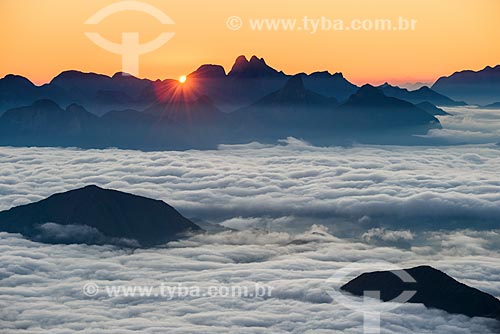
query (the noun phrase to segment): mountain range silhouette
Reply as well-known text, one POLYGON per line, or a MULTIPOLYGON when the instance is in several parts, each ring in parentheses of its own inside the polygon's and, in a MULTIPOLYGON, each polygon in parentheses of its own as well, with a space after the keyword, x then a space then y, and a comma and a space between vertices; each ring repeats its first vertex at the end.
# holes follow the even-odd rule
POLYGON ((99 147, 114 147, 145 149, 172 149, 211 148, 222 143, 241 143, 247 141, 272 141, 291 135, 319 144, 346 144, 354 142, 411 144, 421 143, 423 139, 414 135, 423 135, 430 129, 440 128, 439 120, 433 116, 447 114, 435 105, 459 106, 464 104, 426 87, 411 91, 387 84, 377 87, 368 85, 357 87, 344 78, 341 73, 316 72, 308 75, 303 73, 292 76, 271 68, 263 58, 239 56, 228 73, 219 65, 205 64, 188 76, 188 82, 183 85, 172 79, 152 81, 118 73, 112 76, 74 71, 64 71, 47 84, 37 87, 27 79, 19 76, 9 75, 0 80, 0 110, 4 111, 0 119, 0 145, 15 145, 99 147))

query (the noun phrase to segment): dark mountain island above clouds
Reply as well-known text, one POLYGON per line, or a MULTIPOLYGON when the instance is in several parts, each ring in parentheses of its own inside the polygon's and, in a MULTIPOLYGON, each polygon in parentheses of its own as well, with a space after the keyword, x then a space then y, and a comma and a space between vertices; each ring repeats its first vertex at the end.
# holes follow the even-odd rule
POLYGON ((473 71, 469 70, 457 72, 447 77, 440 77, 432 87, 433 90, 457 100, 462 100, 470 104, 475 104, 484 105, 494 103, 500 101, 500 64, 494 67, 487 66, 483 70, 477 71, 473 71))
POLYGON ((405 270, 417 283, 404 283, 397 275, 390 271, 381 271, 362 274, 341 287, 341 289, 354 295, 359 296, 363 296, 366 291, 375 291, 380 292, 380 299, 383 301, 390 301, 394 299, 404 291, 416 291, 415 295, 407 302, 412 303, 419 303, 424 305, 429 308, 435 308, 443 310, 449 313, 462 314, 471 317, 486 317, 496 319, 500 321, 500 300, 488 294, 459 282, 442 272, 429 266, 421 266, 405 270))
POLYGON ((103 189, 92 185, 78 189, 53 195, 41 201, 35 203, 19 206, 6 211, 0 212, 0 231, 15 233, 19 233, 33 240, 50 243, 74 243, 103 244, 108 243, 125 245, 150 246, 161 244, 174 239, 185 233, 200 231, 199 227, 184 217, 172 207, 164 202, 113 190, 103 189))

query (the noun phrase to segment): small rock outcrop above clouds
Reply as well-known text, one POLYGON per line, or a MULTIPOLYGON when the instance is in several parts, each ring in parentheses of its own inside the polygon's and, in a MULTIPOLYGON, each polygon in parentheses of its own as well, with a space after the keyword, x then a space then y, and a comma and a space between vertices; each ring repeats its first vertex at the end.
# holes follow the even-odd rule
POLYGON ((176 239, 182 235, 201 230, 198 226, 183 216, 176 210, 165 202, 114 190, 104 189, 93 185, 78 189, 56 194, 38 202, 12 208, 0 213, 0 231, 14 233, 19 233, 32 240, 49 243, 59 243, 114 244, 134 246, 155 246, 176 239))
POLYGON ((375 291, 380 292, 380 299, 385 302, 393 300, 404 291, 415 291, 415 294, 407 301, 410 303, 417 303, 424 304, 426 307, 440 309, 453 314, 462 314, 471 317, 484 317, 496 319, 500 321, 500 300, 484 292, 466 285, 457 281, 443 272, 429 266, 421 266, 403 270, 410 275, 415 281, 414 283, 406 283, 401 280, 395 272, 389 271, 383 271, 364 273, 341 287, 341 290, 345 291, 357 296, 363 296, 366 291, 375 291))

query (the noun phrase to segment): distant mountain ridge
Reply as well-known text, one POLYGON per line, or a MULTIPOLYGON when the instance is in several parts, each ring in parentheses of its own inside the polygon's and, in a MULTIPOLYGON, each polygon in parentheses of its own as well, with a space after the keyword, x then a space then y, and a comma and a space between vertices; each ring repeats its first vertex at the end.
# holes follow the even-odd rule
POLYGON ((305 139, 315 143, 328 145, 329 142, 346 143, 353 141, 380 143, 389 142, 398 136, 401 144, 411 138, 413 134, 425 134, 429 129, 440 128, 440 123, 434 116, 408 102, 386 96, 378 89, 370 85, 365 85, 351 95, 347 101, 340 103, 334 98, 329 98, 311 91, 304 85, 303 76, 299 74, 290 78, 283 88, 264 97, 255 103, 228 115, 232 122, 231 128, 241 134, 246 134, 246 140, 255 140, 255 131, 261 138, 272 139, 283 138, 283 136, 292 136, 305 139))
POLYGON ((184 93, 181 86, 176 89, 176 94, 163 99, 141 112, 131 109, 123 111, 111 111, 100 117, 94 115, 78 105, 73 104, 65 110, 50 100, 37 101, 33 105, 9 110, 0 117, 0 144, 19 146, 74 146, 86 148, 95 147, 99 148, 114 147, 149 150, 168 149, 214 148, 219 144, 244 143, 250 141, 273 142, 281 138, 292 136, 323 145, 344 144, 355 142, 378 143, 414 143, 421 140, 413 135, 426 134, 428 130, 442 127, 433 114, 440 111, 432 105, 416 106, 408 102, 384 95, 379 89, 369 85, 364 86, 342 103, 333 98, 320 95, 306 88, 303 81, 303 75, 296 75, 288 79, 282 87, 248 106, 231 113, 226 113, 218 109, 209 97, 184 93))
POLYGON ((425 102, 430 103, 436 106, 462 106, 467 104, 463 102, 458 102, 451 99, 443 95, 436 92, 429 87, 425 86, 413 91, 401 88, 386 83, 378 87, 386 96, 394 97, 416 104, 425 102))
MULTIPOLYGON (((38 87, 22 76, 8 75, 0 80, 0 114, 7 109, 29 105, 37 100, 49 99, 63 106, 73 103, 79 104, 89 111, 100 116, 111 110, 130 109, 142 110, 170 98, 175 93, 178 82, 172 79, 158 80, 141 79, 119 72, 111 76, 70 70, 60 73, 47 84, 38 87)), ((230 112, 249 105, 263 97, 281 88, 291 76, 268 65, 265 60, 254 55, 248 60, 244 55, 237 57, 232 67, 228 72, 220 65, 210 64, 201 65, 197 70, 188 75, 188 85, 193 88, 194 94, 208 96, 219 110, 230 112)), ((340 73, 331 73, 325 71, 308 74, 301 73, 305 87, 316 93, 342 101, 346 100, 360 88, 351 83, 340 73)), ((440 95, 442 103, 430 98, 413 98, 419 92, 407 94, 389 94, 386 90, 385 94, 416 103, 427 101, 435 105, 451 105, 456 103, 440 95)))
POLYGON ((461 104, 426 87, 411 91, 386 84, 376 88, 370 85, 358 87, 346 80, 342 73, 316 72, 309 74, 288 75, 269 66, 263 58, 239 56, 228 73, 221 65, 205 64, 189 75, 186 83, 171 79, 153 81, 117 73, 112 76, 74 71, 66 71, 58 75, 48 84, 38 87, 25 78, 10 75, 0 80, 0 106, 16 106, 0 114, 0 145, 72 146, 105 148, 114 147, 151 150, 168 149, 213 148, 222 143, 226 144, 256 141, 272 142, 283 137, 293 136, 323 145, 348 144, 355 142, 382 144, 386 143, 413 144, 431 140, 417 135, 425 135, 428 130, 442 127, 434 115, 449 115, 435 105, 457 105, 461 104))
POLYGON ((454 99, 463 100, 470 104, 477 104, 482 105, 494 103, 500 101, 500 65, 496 65, 495 67, 488 66, 481 70, 477 71, 468 70, 456 72, 447 77, 442 77, 437 80, 432 87, 432 89, 440 93, 448 96, 454 99))

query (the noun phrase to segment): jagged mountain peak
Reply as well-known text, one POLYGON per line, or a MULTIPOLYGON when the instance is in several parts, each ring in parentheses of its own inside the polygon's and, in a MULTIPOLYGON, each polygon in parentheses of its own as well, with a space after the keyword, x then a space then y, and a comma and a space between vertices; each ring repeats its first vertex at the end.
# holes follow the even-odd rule
POLYGON ((276 77, 284 74, 276 70, 268 65, 263 58, 259 58, 255 55, 250 58, 249 62, 246 57, 242 55, 237 58, 231 70, 228 75, 229 77, 250 78, 276 77))

